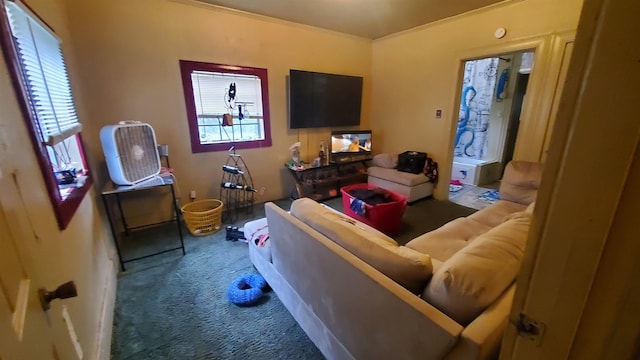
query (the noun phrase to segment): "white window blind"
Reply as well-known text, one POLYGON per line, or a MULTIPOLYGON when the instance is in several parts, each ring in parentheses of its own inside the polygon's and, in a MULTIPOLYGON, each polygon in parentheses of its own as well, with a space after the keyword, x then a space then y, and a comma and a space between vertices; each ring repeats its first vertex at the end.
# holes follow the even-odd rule
POLYGON ((196 112, 199 117, 215 116, 216 117, 226 113, 231 113, 236 109, 238 104, 250 112, 252 117, 262 118, 262 105, 261 82, 258 76, 204 72, 198 72, 191 73, 194 98, 196 107, 196 112), (228 97, 227 95, 231 83, 235 83, 236 87, 235 109, 229 109, 228 97))
POLYGON ((78 119, 72 95, 66 67, 62 53, 59 39, 52 33, 23 5, 17 2, 6 2, 6 6, 12 33, 18 50, 18 56, 22 66, 26 84, 30 94, 30 100, 35 110, 41 139, 46 145, 52 146, 81 131, 81 125, 78 119))

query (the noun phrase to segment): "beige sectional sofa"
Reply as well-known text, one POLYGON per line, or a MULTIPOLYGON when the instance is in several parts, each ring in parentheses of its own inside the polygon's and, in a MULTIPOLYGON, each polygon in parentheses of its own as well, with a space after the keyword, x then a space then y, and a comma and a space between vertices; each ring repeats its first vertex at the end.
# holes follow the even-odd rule
POLYGON ((502 199, 468 217, 456 219, 401 246, 382 233, 310 199, 299 199, 293 202, 289 213, 272 203, 265 204, 270 236, 268 252, 250 243, 250 256, 253 263, 306 333, 328 359, 489 359, 497 355, 514 293, 514 282, 523 255, 541 170, 538 164, 512 161, 507 167, 500 189, 502 199))

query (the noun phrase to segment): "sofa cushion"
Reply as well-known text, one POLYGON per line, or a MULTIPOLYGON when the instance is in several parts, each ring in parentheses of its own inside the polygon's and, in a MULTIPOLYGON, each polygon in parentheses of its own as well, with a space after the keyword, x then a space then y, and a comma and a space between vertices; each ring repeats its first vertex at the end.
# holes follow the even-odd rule
POLYGON ((375 166, 367 168, 368 176, 371 177, 375 177, 383 179, 411 187, 428 182, 428 178, 422 173, 416 174, 404 172, 401 172, 395 169, 384 168, 375 166))
POLYGON ((379 154, 374 156, 372 160, 372 166, 376 166, 384 168, 392 169, 397 167, 398 159, 398 154, 394 153, 385 153, 379 154))
POLYGON ((498 201, 468 216, 467 217, 490 227, 494 227, 504 222, 511 214, 525 210, 527 206, 518 203, 502 200, 498 200, 498 201))
POLYGON ((533 215, 534 209, 535 211, 535 201, 528 205, 525 211, 527 213, 531 215, 533 215))
POLYGON ((517 217, 527 216, 532 217, 535 204, 535 202, 534 202, 521 211, 513 213, 507 216, 504 221, 507 221, 513 218, 519 218, 517 217))
POLYGON ((542 165, 539 163, 523 161, 511 161, 506 166, 503 177, 501 181, 499 190, 501 199, 525 205, 528 205, 536 199, 538 189, 540 184, 542 169, 542 165))
POLYGON ((449 316, 464 327, 470 322, 505 291, 514 280, 519 270, 526 242, 531 216, 524 212, 520 212, 518 216, 514 217, 481 235, 442 264, 434 274, 423 294, 423 298, 449 316))
POLYGON ((461 249, 468 245, 469 241, 486 232, 491 229, 491 227, 468 218, 458 218, 447 223, 439 228, 419 236, 408 242, 405 247, 413 249, 422 253, 428 254, 434 259, 444 262, 461 249))
POLYGON ((294 216, 350 252, 379 271, 409 290, 416 294, 421 292, 432 273, 432 266, 430 256, 397 244, 394 240, 380 232, 364 226, 359 222, 335 211, 326 208, 320 204, 308 198, 301 198, 292 203, 290 212, 294 216))

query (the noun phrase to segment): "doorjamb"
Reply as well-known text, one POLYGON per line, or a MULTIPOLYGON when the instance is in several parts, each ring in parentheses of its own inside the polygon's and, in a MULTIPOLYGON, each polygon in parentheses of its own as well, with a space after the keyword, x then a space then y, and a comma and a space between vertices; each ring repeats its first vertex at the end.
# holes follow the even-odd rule
MULTIPOLYGON (((519 132, 528 133, 526 137, 518 136, 514 152, 514 158, 520 160, 539 161, 542 153, 545 137, 550 120, 551 108, 555 91, 544 91, 550 78, 556 81, 560 71, 565 43, 572 41, 575 34, 574 29, 555 33, 548 33, 536 36, 518 39, 494 46, 468 49, 457 52, 458 66, 457 84, 461 84, 464 74, 464 65, 466 61, 525 51, 535 51, 535 62, 529 80, 527 101, 523 104, 519 132)), ((452 164, 454 147, 453 141, 457 129, 458 111, 451 111, 449 121, 449 137, 446 164, 452 164)), ((454 96, 450 101, 450 109, 458 109, 461 95, 461 87, 457 85, 454 96)), ((451 166, 446 166, 441 174, 445 180, 451 178, 451 166)), ((448 186, 442 187, 443 198, 448 198, 449 193, 448 186)))

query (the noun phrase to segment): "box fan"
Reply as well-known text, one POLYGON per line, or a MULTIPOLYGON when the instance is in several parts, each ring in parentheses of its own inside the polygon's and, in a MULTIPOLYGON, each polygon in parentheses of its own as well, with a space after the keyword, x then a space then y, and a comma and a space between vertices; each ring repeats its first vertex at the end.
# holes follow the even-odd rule
POLYGON ((100 132, 100 137, 110 177, 113 182, 119 185, 131 185, 150 178, 159 174, 161 166, 154 130, 149 124, 133 121, 120 122, 118 125, 109 125, 102 128, 100 132))

